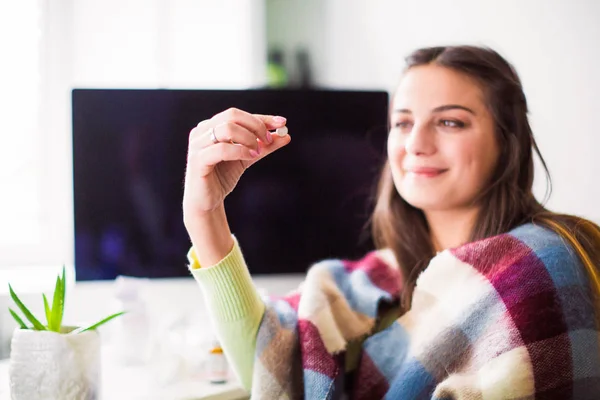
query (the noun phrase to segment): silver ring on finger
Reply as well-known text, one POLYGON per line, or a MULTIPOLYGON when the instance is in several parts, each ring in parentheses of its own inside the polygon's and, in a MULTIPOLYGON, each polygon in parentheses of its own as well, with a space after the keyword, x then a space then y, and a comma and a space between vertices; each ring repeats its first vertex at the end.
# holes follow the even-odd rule
POLYGON ((215 128, 213 127, 212 126, 209 130, 210 136, 214 144, 218 144, 219 142, 219 141, 216 136, 215 132, 215 128))

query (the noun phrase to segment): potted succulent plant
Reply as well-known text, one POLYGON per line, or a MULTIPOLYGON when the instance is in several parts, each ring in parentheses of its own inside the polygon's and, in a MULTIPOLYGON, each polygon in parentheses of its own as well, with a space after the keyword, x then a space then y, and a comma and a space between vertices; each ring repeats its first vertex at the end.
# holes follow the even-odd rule
POLYGON ((66 286, 65 277, 65 267, 57 278, 51 306, 43 294, 46 324, 41 323, 22 302, 9 284, 10 296, 24 317, 31 325, 26 324, 16 311, 9 308, 9 311, 19 326, 14 332, 11 343, 11 352, 9 368, 11 396, 13 400, 58 399, 77 399, 90 400, 99 398, 100 378, 100 338, 96 328, 122 314, 121 312, 109 316, 94 324, 84 327, 62 326, 65 303, 66 286))

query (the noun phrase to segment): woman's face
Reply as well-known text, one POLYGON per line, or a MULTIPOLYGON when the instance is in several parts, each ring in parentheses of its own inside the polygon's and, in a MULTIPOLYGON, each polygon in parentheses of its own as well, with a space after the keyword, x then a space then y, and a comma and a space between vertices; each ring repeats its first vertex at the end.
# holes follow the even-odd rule
POLYGON ((495 137, 493 118, 485 106, 483 92, 474 80, 465 75, 450 69, 434 65, 412 67, 404 75, 392 101, 391 128, 388 139, 388 154, 393 178, 397 191, 409 204, 424 211, 444 211, 472 207, 474 198, 485 188, 495 167, 500 151, 495 137))

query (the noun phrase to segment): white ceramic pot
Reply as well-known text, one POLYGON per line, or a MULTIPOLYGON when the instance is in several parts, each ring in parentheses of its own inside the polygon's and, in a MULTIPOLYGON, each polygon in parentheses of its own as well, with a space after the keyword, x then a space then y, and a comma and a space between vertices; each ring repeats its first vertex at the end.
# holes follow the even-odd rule
POLYGON ((100 337, 97 331, 88 331, 78 334, 60 334, 53 332, 16 329, 12 338, 9 368, 11 396, 13 400, 59 400, 99 400, 101 358, 100 337))

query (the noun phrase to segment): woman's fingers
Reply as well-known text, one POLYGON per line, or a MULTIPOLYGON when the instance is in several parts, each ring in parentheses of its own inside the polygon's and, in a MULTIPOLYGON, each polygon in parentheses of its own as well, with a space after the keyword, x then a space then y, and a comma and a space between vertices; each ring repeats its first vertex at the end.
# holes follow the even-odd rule
POLYGON ((265 156, 288 144, 291 139, 287 133, 286 118, 259 114, 250 114, 244 111, 233 108, 216 115, 211 119, 202 121, 190 132, 188 156, 193 165, 200 165, 199 169, 202 176, 208 175, 217 164, 223 161, 241 161, 242 165, 246 168, 265 156))
POLYGON ((261 142, 256 142, 259 148, 255 149, 241 144, 234 144, 227 142, 212 144, 208 147, 190 146, 190 151, 188 154, 188 163, 191 165, 201 165, 200 172, 201 176, 207 176, 217 164, 223 161, 241 161, 244 168, 247 168, 259 160, 290 143, 291 137, 287 134, 281 138, 277 135, 273 135, 274 141, 272 145, 266 145, 261 142))
POLYGON ((219 143, 208 147, 191 151, 188 155, 188 165, 200 165, 199 171, 201 176, 207 176, 217 164, 224 161, 241 161, 258 159, 259 155, 257 151, 242 145, 227 143, 219 143))
POLYGON ((273 142, 268 130, 275 130, 279 128, 285 128, 286 120, 284 117, 272 116, 257 114, 251 114, 241 110, 232 108, 214 116, 213 118, 200 122, 190 133, 190 142, 201 136, 200 146, 205 147, 215 142, 232 141, 246 144, 252 147, 252 143, 247 135, 241 135, 240 130, 233 127, 235 125, 244 128, 253 135, 264 143, 269 144, 273 142), (238 140, 235 139, 236 131, 238 140))
POLYGON ((265 126, 267 130, 274 130, 281 127, 285 126, 286 122, 287 122, 286 118, 280 116, 276 116, 257 114, 252 114, 261 121, 262 121, 265 126))
MULTIPOLYGON (((232 122, 225 122, 207 129, 190 139, 190 147, 201 148, 205 148, 220 143, 224 143, 241 144, 254 150, 259 151, 257 138, 254 133, 239 125, 232 122)), ((199 127, 194 129, 202 129, 199 127)))
POLYGON ((266 145, 262 142, 258 143, 261 150, 259 157, 254 158, 247 160, 243 160, 242 162, 245 168, 247 168, 263 158, 264 158, 272 153, 285 146, 291 142, 291 137, 287 133, 283 136, 280 136, 274 133, 273 134, 269 133, 273 137, 274 141, 271 145, 266 145))
POLYGON ((270 116, 266 116, 258 114, 252 114, 235 108, 231 108, 218 114, 209 120, 201 122, 198 127, 202 126, 205 130, 227 122, 231 122, 243 127, 254 134, 258 138, 262 141, 268 144, 272 143, 271 138, 267 133, 269 129, 275 129, 285 125, 286 119, 282 117, 270 116))

